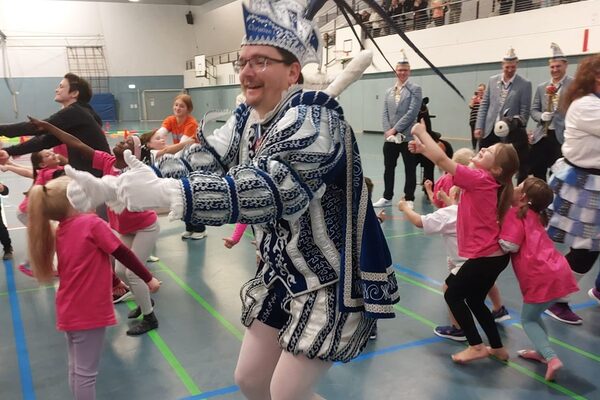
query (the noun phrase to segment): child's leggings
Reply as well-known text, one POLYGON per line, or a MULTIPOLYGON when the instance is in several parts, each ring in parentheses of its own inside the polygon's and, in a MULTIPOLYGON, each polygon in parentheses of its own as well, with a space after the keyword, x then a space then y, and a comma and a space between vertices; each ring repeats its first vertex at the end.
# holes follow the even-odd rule
POLYGON ((490 346, 495 349, 503 347, 495 321, 489 309, 485 304, 485 298, 499 275, 507 267, 509 260, 509 254, 499 256, 470 259, 465 262, 455 276, 450 276, 446 281, 448 288, 444 295, 446 301, 455 318, 463 330, 468 341, 471 346, 481 344, 482 340, 478 332, 471 313, 475 316, 488 338, 490 346))
POLYGON ((550 345, 546 327, 541 317, 542 313, 556 300, 553 300, 548 302, 536 304, 532 303, 524 303, 522 308, 521 321, 524 331, 532 342, 537 352, 547 360, 556 357, 556 354, 550 345))
MULTIPOLYGON (((138 258, 144 264, 153 250, 159 235, 159 226, 157 222, 132 234, 121 235, 121 240, 138 258)), ((145 282, 131 271, 117 261, 115 268, 116 275, 129 286, 134 296, 136 303, 139 305, 143 315, 150 314, 153 310, 151 303, 149 288, 145 282)))
POLYGON ((95 386, 106 327, 96 329, 76 331, 69 331, 65 332, 67 340, 68 352, 68 370, 69 386, 73 395, 74 400, 95 400, 95 386))

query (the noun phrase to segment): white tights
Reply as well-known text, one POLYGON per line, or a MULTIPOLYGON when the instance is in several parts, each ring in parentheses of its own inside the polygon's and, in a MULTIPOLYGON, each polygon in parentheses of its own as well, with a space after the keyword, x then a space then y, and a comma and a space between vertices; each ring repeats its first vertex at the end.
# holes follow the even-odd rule
MULTIPOLYGON (((154 248, 159 234, 159 226, 156 222, 149 226, 131 234, 121 235, 121 240, 140 260, 144 264, 154 248)), ((129 286, 134 296, 135 302, 139 305, 143 315, 150 314, 153 310, 151 303, 149 288, 146 283, 133 272, 117 261, 115 267, 115 271, 118 277, 129 286)))
POLYGON ((255 319, 250 327, 246 330, 242 344, 235 372, 235 381, 246 398, 250 400, 305 400, 322 398, 314 393, 314 387, 320 377, 331 367, 332 363, 316 359, 310 359, 303 355, 295 355, 282 350, 277 339, 278 330, 267 325, 255 319))

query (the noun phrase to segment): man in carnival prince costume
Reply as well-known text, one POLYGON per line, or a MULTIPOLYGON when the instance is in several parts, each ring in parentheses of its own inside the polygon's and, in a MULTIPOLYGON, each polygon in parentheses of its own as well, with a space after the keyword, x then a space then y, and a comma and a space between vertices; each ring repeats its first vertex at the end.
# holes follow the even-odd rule
MULTIPOLYGON (((171 215, 189 222, 216 225, 239 222, 253 225, 261 258, 258 274, 241 288, 242 322, 246 328, 234 379, 248 399, 312 398, 317 380, 336 361, 349 361, 358 355, 365 346, 376 318, 393 318, 393 306, 399 299, 389 251, 368 197, 355 138, 335 98, 348 82, 334 81, 326 91, 310 92, 298 85, 302 67, 311 62, 319 63, 322 51, 316 26, 304 17, 305 7, 294 1, 249 1, 243 8, 246 33, 236 65, 246 102, 240 105, 225 125, 186 150, 181 158, 165 156, 152 170, 128 156, 131 169, 115 180, 100 180, 79 171, 69 170, 68 174, 76 180, 69 188, 70 199, 78 209, 89 207, 91 202, 121 202, 131 210, 170 206, 171 215), (147 187, 153 187, 154 196, 147 196, 147 187)), ((370 62, 370 57, 352 78, 357 79, 370 62)))

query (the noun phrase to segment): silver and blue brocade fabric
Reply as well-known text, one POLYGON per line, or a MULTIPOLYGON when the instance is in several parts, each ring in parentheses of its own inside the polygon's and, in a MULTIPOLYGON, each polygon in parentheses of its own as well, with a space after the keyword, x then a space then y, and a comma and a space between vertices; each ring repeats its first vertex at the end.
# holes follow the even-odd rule
POLYGON ((600 250, 600 175, 594 175, 580 169, 567 164, 564 160, 560 158, 552 169, 554 173, 550 179, 549 184, 555 194, 555 198, 549 209, 550 221, 548 227, 548 234, 555 242, 564 243, 575 248, 583 248, 595 251, 600 250))
POLYGON ((363 178, 358 149, 349 125, 344 121, 342 111, 336 100, 321 92, 304 92, 293 89, 270 116, 257 127, 248 116, 248 107, 239 107, 225 127, 206 139, 206 149, 192 146, 179 161, 172 159, 158 165, 160 176, 179 177, 182 181, 185 195, 184 218, 187 222, 215 225, 238 222, 253 224, 262 261, 261 267, 266 287, 279 279, 294 297, 334 284, 342 278, 339 307, 341 311, 367 311, 369 318, 393 317, 392 304, 398 301, 397 286, 391 266, 391 259, 380 227, 362 189, 363 178), (347 198, 349 184, 353 189, 352 198, 347 198), (357 245, 364 236, 363 246, 357 245))

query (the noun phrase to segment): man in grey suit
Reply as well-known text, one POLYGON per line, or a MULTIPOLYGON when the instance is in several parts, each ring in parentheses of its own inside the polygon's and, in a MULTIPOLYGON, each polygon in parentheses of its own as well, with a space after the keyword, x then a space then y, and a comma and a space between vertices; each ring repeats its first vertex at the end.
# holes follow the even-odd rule
POLYGON ((531 166, 530 172, 536 177, 546 180, 548 170, 558 158, 562 157, 561 146, 564 141, 563 133, 565 128, 564 115, 558 111, 559 98, 561 94, 565 93, 573 78, 566 74, 568 64, 567 59, 557 44, 551 42, 552 56, 549 60, 549 65, 551 80, 541 83, 536 89, 531 110, 531 117, 537 124, 530 139, 532 145, 530 154, 531 166))
POLYGON ((402 49, 401 59, 396 65, 395 70, 397 77, 396 85, 386 91, 382 121, 385 142, 383 147, 384 161, 384 190, 383 197, 373 204, 374 207, 384 207, 391 206, 394 192, 395 169, 399 155, 402 155, 405 173, 404 198, 412 208, 414 204, 414 194, 416 187, 416 174, 417 156, 408 150, 408 143, 412 138, 411 130, 416 121, 422 101, 422 91, 420 86, 408 81, 410 74, 410 65, 402 49))
POLYGON ((518 116, 526 124, 529 118, 531 104, 532 88, 531 82, 523 78, 516 73, 518 64, 518 59, 514 51, 511 47, 502 61, 502 73, 491 77, 487 86, 479 109, 474 132, 474 138, 480 138, 480 147, 488 147, 502 140, 494 134, 494 126, 504 115, 509 116, 518 116))

